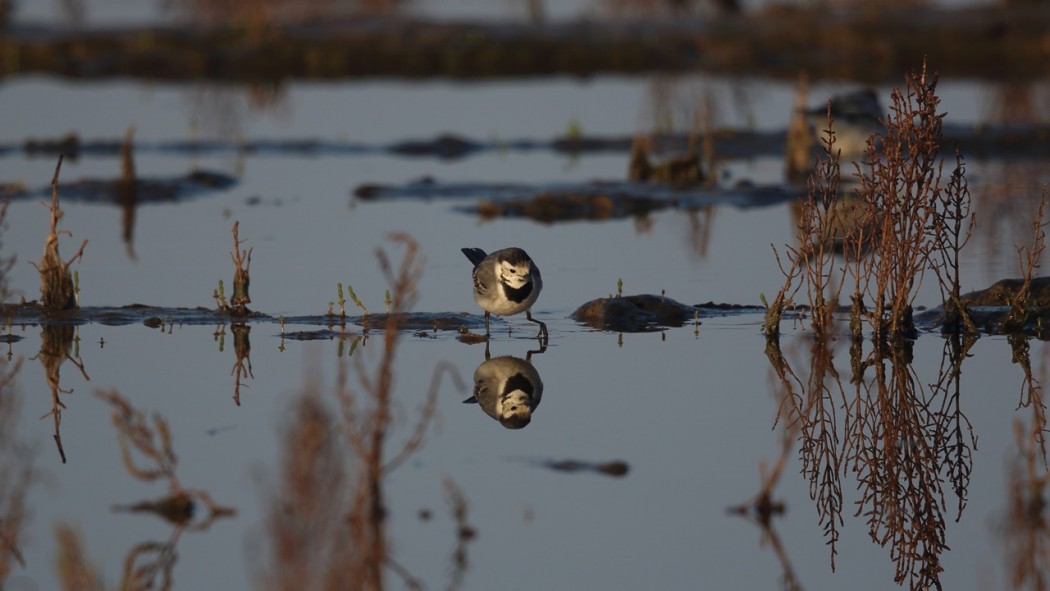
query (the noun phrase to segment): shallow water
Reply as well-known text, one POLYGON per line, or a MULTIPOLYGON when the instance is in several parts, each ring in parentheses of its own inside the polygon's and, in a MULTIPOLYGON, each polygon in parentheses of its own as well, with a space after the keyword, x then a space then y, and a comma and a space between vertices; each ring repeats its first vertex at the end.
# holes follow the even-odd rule
MULTIPOLYGON (((79 272, 82 306, 214 307, 212 290, 232 278, 230 226, 239 220, 242 248, 252 248, 252 308, 274 316, 322 315, 337 296, 336 284, 350 284, 372 312, 382 312, 385 284, 374 250, 386 247, 396 263, 401 252, 385 238, 396 230, 415 237, 426 260, 415 311, 476 313, 461 247, 525 246, 543 271, 545 287, 535 311, 552 332, 548 349, 531 357, 546 387, 531 424, 520 432, 503 429, 448 380, 439 389, 434 422, 418 452, 383 480, 390 556, 407 572, 435 589, 454 583, 457 536, 445 480, 462 492, 475 537, 464 540, 467 559, 461 588, 486 589, 516 580, 521 588, 775 587, 785 568, 755 525, 726 511, 760 491, 760 465, 772 466, 781 452, 782 423, 776 423, 779 385, 767 357, 758 314, 705 318, 702 324, 643 334, 617 334, 587 329, 567 318, 579 303, 614 293, 661 293, 686 303, 757 304, 783 282, 770 248, 793 240, 790 205, 743 209, 726 204, 695 212, 666 210, 646 218, 544 225, 510 218, 484 222, 460 211, 474 199, 365 201, 351 197, 365 183, 401 184, 429 175, 448 182, 574 182, 625 177, 626 153, 570 157, 552 152, 507 150, 448 161, 383 154, 296 156, 144 152, 134 160, 139 176, 175 175, 200 167, 238 176, 237 186, 191 200, 138 207, 131 242, 124 241, 119 207, 63 202, 66 257, 83 238, 90 238, 79 272), (625 476, 551 470, 544 461, 626 462, 625 476)), ((169 540, 174 527, 153 516, 112 512, 111 507, 164 496, 165 483, 137 481, 123 466, 109 407, 91 392, 115 387, 139 410, 161 413, 170 423, 180 482, 238 511, 205 530, 180 533, 172 573, 179 589, 256 587, 268 560, 267 498, 279 476, 281 435, 304 384, 314 383, 332 408, 338 365, 348 369, 350 388, 379 361, 383 338, 312 341, 281 340, 278 322, 250 323, 250 357, 239 359, 232 327, 85 324, 61 369, 63 463, 55 443, 51 391, 41 357, 41 328, 14 326, 11 358, 24 360, 15 382, 20 404, 16 429, 41 474, 28 497, 29 517, 8 589, 55 588, 55 523, 72 523, 110 587, 120 580, 124 557, 138 542, 169 540)), ((79 85, 43 80, 15 80, 0 88, 0 111, 24 114, 2 131, 4 144, 76 131, 83 137, 119 138, 130 124, 144 142, 204 137, 344 139, 379 144, 451 132, 471 138, 552 138, 576 121, 588 133, 616 135, 649 128, 653 78, 485 83, 289 85, 275 110, 243 109, 247 95, 237 90, 205 91, 122 82, 79 85)), ((1001 548, 1008 503, 1007 469, 1020 460, 1012 424, 1031 421, 1032 408, 1017 408, 1025 378, 1005 337, 982 337, 962 365, 961 407, 978 437, 963 517, 955 522, 956 495, 945 486, 946 544, 941 581, 947 589, 977 589, 1007 585, 1010 556, 1001 548)), ((788 508, 772 522, 796 580, 804 588, 830 588, 865 580, 870 588, 895 588, 890 550, 872 542, 857 510, 856 475, 842 471, 843 521, 834 571, 798 455, 802 442, 796 437, 773 496, 788 508)), ((967 170, 980 218, 964 264, 964 290, 1017 274, 1015 245, 1029 243, 1039 187, 1048 180, 1046 163, 972 159, 967 170)), ((464 345, 450 332, 403 336, 397 350, 394 419, 388 454, 409 437, 437 365, 447 361, 467 384, 485 356, 483 345, 464 345)), ((39 257, 47 229, 47 209, 31 199, 11 204, 1 252, 18 255, 10 286, 32 300, 39 280, 28 261, 39 257)), ((726 126, 783 129, 790 111, 790 88, 747 80, 740 108, 722 107, 726 126)), ((15 152, 2 155, 4 180, 44 188, 53 174, 54 160, 15 152)), ((513 317, 494 326, 491 354, 523 357, 536 346, 534 325, 513 317)), ((981 85, 944 81, 944 107, 956 123, 982 122, 981 85)), ((727 182, 784 183, 778 156, 726 162, 727 182)), ((915 344, 914 381, 927 387, 937 381, 944 343, 939 335, 923 334, 915 344)), ((811 338, 787 320, 781 347, 795 374, 807 381, 811 338)), ((120 178, 117 157, 87 157, 63 164, 62 179, 120 178)), ((848 342, 833 344, 842 391, 850 392, 848 342)), ((1033 341, 1030 355, 1037 380, 1045 377, 1048 347, 1033 341)), ((936 287, 928 280, 916 303, 937 304, 936 287)), ((713 87, 732 96, 733 81, 712 80, 713 87)), ((405 586, 394 569, 386 570, 390 588, 405 586)), ((287 325, 284 330, 317 330, 317 325, 287 325)))

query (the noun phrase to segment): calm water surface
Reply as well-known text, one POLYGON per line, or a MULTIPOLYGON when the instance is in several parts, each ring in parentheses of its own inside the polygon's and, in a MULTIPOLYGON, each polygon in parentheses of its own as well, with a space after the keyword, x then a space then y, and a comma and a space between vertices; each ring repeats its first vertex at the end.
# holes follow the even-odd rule
MULTIPOLYGON (((784 422, 776 423, 779 384, 768 360, 757 314, 704 319, 702 326, 626 335, 594 331, 567 318, 584 301, 613 293, 620 278, 625 293, 665 293, 681 301, 755 304, 783 281, 769 247, 793 240, 789 205, 744 209, 722 205, 703 212, 666 211, 638 220, 543 225, 521 220, 482 221, 453 209, 474 200, 360 202, 351 193, 360 183, 403 183, 429 175, 446 182, 569 182, 624 178, 626 154, 570 158, 546 151, 490 151, 454 162, 385 155, 197 155, 145 150, 135 158, 139 176, 168 176, 200 168, 235 174, 240 182, 229 190, 183 202, 138 207, 131 245, 122 240, 121 211, 110 205, 65 202, 66 257, 83 238, 90 239, 79 270, 82 305, 209 306, 218 279, 231 283, 231 224, 238 219, 244 248, 252 248, 252 308, 275 315, 322 314, 336 297, 336 283, 351 284, 372 311, 382 311, 385 285, 373 252, 381 246, 400 256, 385 236, 399 230, 416 238, 426 260, 417 312, 475 312, 462 246, 527 248, 544 272, 545 288, 535 312, 551 329, 550 347, 531 358, 546 387, 531 424, 520 432, 503 429, 448 380, 439 390, 434 421, 420 450, 383 481, 392 560, 433 589, 453 582, 457 537, 445 482, 461 490, 476 537, 465 542, 467 565, 461 588, 777 588, 786 570, 759 527, 726 511, 749 500, 761 487, 761 466, 772 466, 782 451, 784 422), (627 462, 626 476, 561 472, 541 465, 547 461, 627 462)), ((139 542, 170 540, 174 528, 154 516, 114 512, 110 508, 164 495, 164 483, 138 481, 124 469, 108 406, 92 392, 115 387, 139 410, 161 413, 171 424, 180 482, 238 510, 236 516, 178 536, 173 580, 182 589, 263 587, 258 577, 268 563, 267 499, 279 477, 281 438, 304 384, 315 383, 332 406, 339 365, 349 368, 349 384, 377 364, 383 339, 374 333, 347 358, 349 343, 282 341, 277 323, 250 324, 252 377, 244 377, 235 405, 236 356, 231 327, 82 326, 77 333, 82 371, 70 359, 61 365, 63 463, 54 444, 51 392, 40 358, 40 327, 14 327, 21 340, 7 349, 24 364, 15 381, 20 408, 15 426, 42 477, 32 486, 21 552, 26 562, 9 577, 7 589, 55 588, 55 524, 70 523, 82 534, 87 553, 111 587, 120 580, 125 557, 139 542)), ((21 114, 2 131, 4 143, 77 131, 82 137, 118 138, 132 124, 143 143, 204 137, 349 139, 378 145, 450 131, 471 138, 553 138, 575 121, 589 134, 628 134, 651 127, 655 110, 649 78, 524 83, 291 85, 272 110, 252 111, 237 89, 205 90, 123 83, 79 85, 41 79, 12 81, 0 89, 0 111, 21 114)), ((944 586, 951 589, 1001 588, 1009 583, 1010 555, 1003 549, 1009 468, 1020 460, 1012 425, 1032 420, 1032 408, 1018 408, 1025 377, 1005 338, 983 337, 962 365, 961 407, 978 438, 962 519, 955 521, 958 499, 946 484, 944 586)), ((853 517, 860 497, 854 473, 842 472, 843 518, 834 574, 808 481, 800 473, 797 436, 773 496, 788 507, 773 523, 792 573, 803 588, 896 588, 890 550, 870 541, 865 521, 853 517)), ((1015 245, 1030 243, 1030 216, 1047 173, 1045 162, 1001 164, 970 159, 968 172, 978 211, 995 211, 994 222, 981 218, 964 266, 964 286, 976 289, 1016 272, 1015 245), (990 189, 1011 180, 1007 200, 990 189)), ((391 450, 409 437, 437 364, 449 363, 468 384, 485 351, 443 334, 403 336, 398 350, 391 450)), ((776 84, 701 79, 683 82, 683 97, 707 84, 725 98, 741 91, 748 101, 722 100, 720 125, 783 129, 790 110, 790 88, 776 84)), ((47 210, 33 199, 12 203, 1 252, 18 256, 10 287, 34 299, 39 281, 28 261, 39 258, 47 228, 47 210)), ((981 122, 989 89, 948 81, 943 86, 950 121, 981 122)), ((536 346, 533 325, 515 317, 497 327, 491 354, 523 357, 536 346)), ((54 161, 4 154, 1 180, 46 187, 54 161)), ((774 157, 725 163, 728 182, 782 183, 781 161, 774 157)), ((915 345, 914 382, 927 386, 937 380, 944 340, 927 333, 915 345)), ((787 321, 781 347, 796 376, 808 380, 811 338, 787 321)), ((119 177, 120 162, 113 157, 86 157, 63 165, 63 180, 119 177)), ((848 341, 832 343, 842 390, 850 394, 848 341)), ((1046 374, 1047 347, 1032 342, 1031 362, 1038 380, 1046 374)), ((935 305, 936 289, 927 283, 917 303, 935 305)), ((403 588, 403 578, 387 570, 389 587, 403 588)))

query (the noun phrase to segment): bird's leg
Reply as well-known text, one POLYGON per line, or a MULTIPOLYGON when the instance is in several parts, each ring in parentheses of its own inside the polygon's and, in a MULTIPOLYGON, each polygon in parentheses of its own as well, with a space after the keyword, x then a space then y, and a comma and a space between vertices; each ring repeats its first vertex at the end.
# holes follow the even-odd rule
POLYGON ((545 341, 549 338, 547 328, 544 322, 533 318, 531 314, 531 310, 526 310, 526 316, 529 321, 536 323, 540 325, 540 332, 538 337, 545 341))
POLYGON ((490 312, 486 311, 484 315, 485 319, 486 328, 486 332, 485 334, 487 340, 490 336, 489 324, 490 322, 490 312))

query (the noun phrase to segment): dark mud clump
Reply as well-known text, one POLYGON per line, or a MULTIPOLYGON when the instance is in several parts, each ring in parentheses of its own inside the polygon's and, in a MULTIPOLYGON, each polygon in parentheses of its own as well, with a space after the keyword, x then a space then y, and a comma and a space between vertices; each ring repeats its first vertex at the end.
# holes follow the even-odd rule
MULTIPOLYGON (((1023 318, 1017 319, 1010 318, 1013 311, 1012 305, 1024 288, 1024 281, 1020 279, 1003 279, 984 289, 963 294, 960 298, 978 331, 985 334, 996 335, 1019 333, 1034 336, 1041 339, 1050 338, 1050 277, 1032 278, 1029 288, 1027 307, 1023 313, 1023 318)), ((940 330, 945 326, 946 320, 944 307, 938 308, 924 312, 917 317, 916 323, 930 330, 940 330)))
POLYGON ((668 297, 648 294, 602 298, 592 300, 582 305, 573 312, 571 318, 595 329, 622 332, 644 332, 657 331, 664 327, 679 327, 692 320, 699 314, 699 309, 676 301, 668 297))
POLYGON ((530 198, 501 201, 483 201, 478 204, 476 211, 481 218, 486 220, 502 217, 522 217, 545 223, 586 220, 593 221, 643 216, 676 205, 667 200, 639 195, 635 196, 616 194, 562 194, 543 192, 530 198))
MULTIPOLYGON (((1002 279, 988 288, 968 293, 961 296, 962 304, 969 306, 1009 306, 1011 302, 1015 300, 1024 283, 1022 279, 1002 279)), ((1029 305, 1036 308, 1050 308, 1050 277, 1038 277, 1032 279, 1029 289, 1029 305)))

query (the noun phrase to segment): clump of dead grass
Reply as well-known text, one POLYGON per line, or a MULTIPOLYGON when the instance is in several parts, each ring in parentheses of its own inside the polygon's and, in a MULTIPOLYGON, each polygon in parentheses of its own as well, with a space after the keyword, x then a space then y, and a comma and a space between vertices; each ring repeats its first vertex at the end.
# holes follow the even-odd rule
POLYGON ((63 157, 59 156, 52 182, 52 198, 50 206, 50 230, 45 242, 44 254, 38 263, 32 263, 41 276, 41 296, 40 303, 44 310, 66 310, 79 307, 78 288, 70 271, 71 264, 82 258, 84 249, 89 241, 85 239, 75 255, 67 261, 63 260, 59 252, 59 239, 62 234, 73 235, 67 230, 58 230, 58 223, 64 215, 59 206, 58 181, 63 157))

